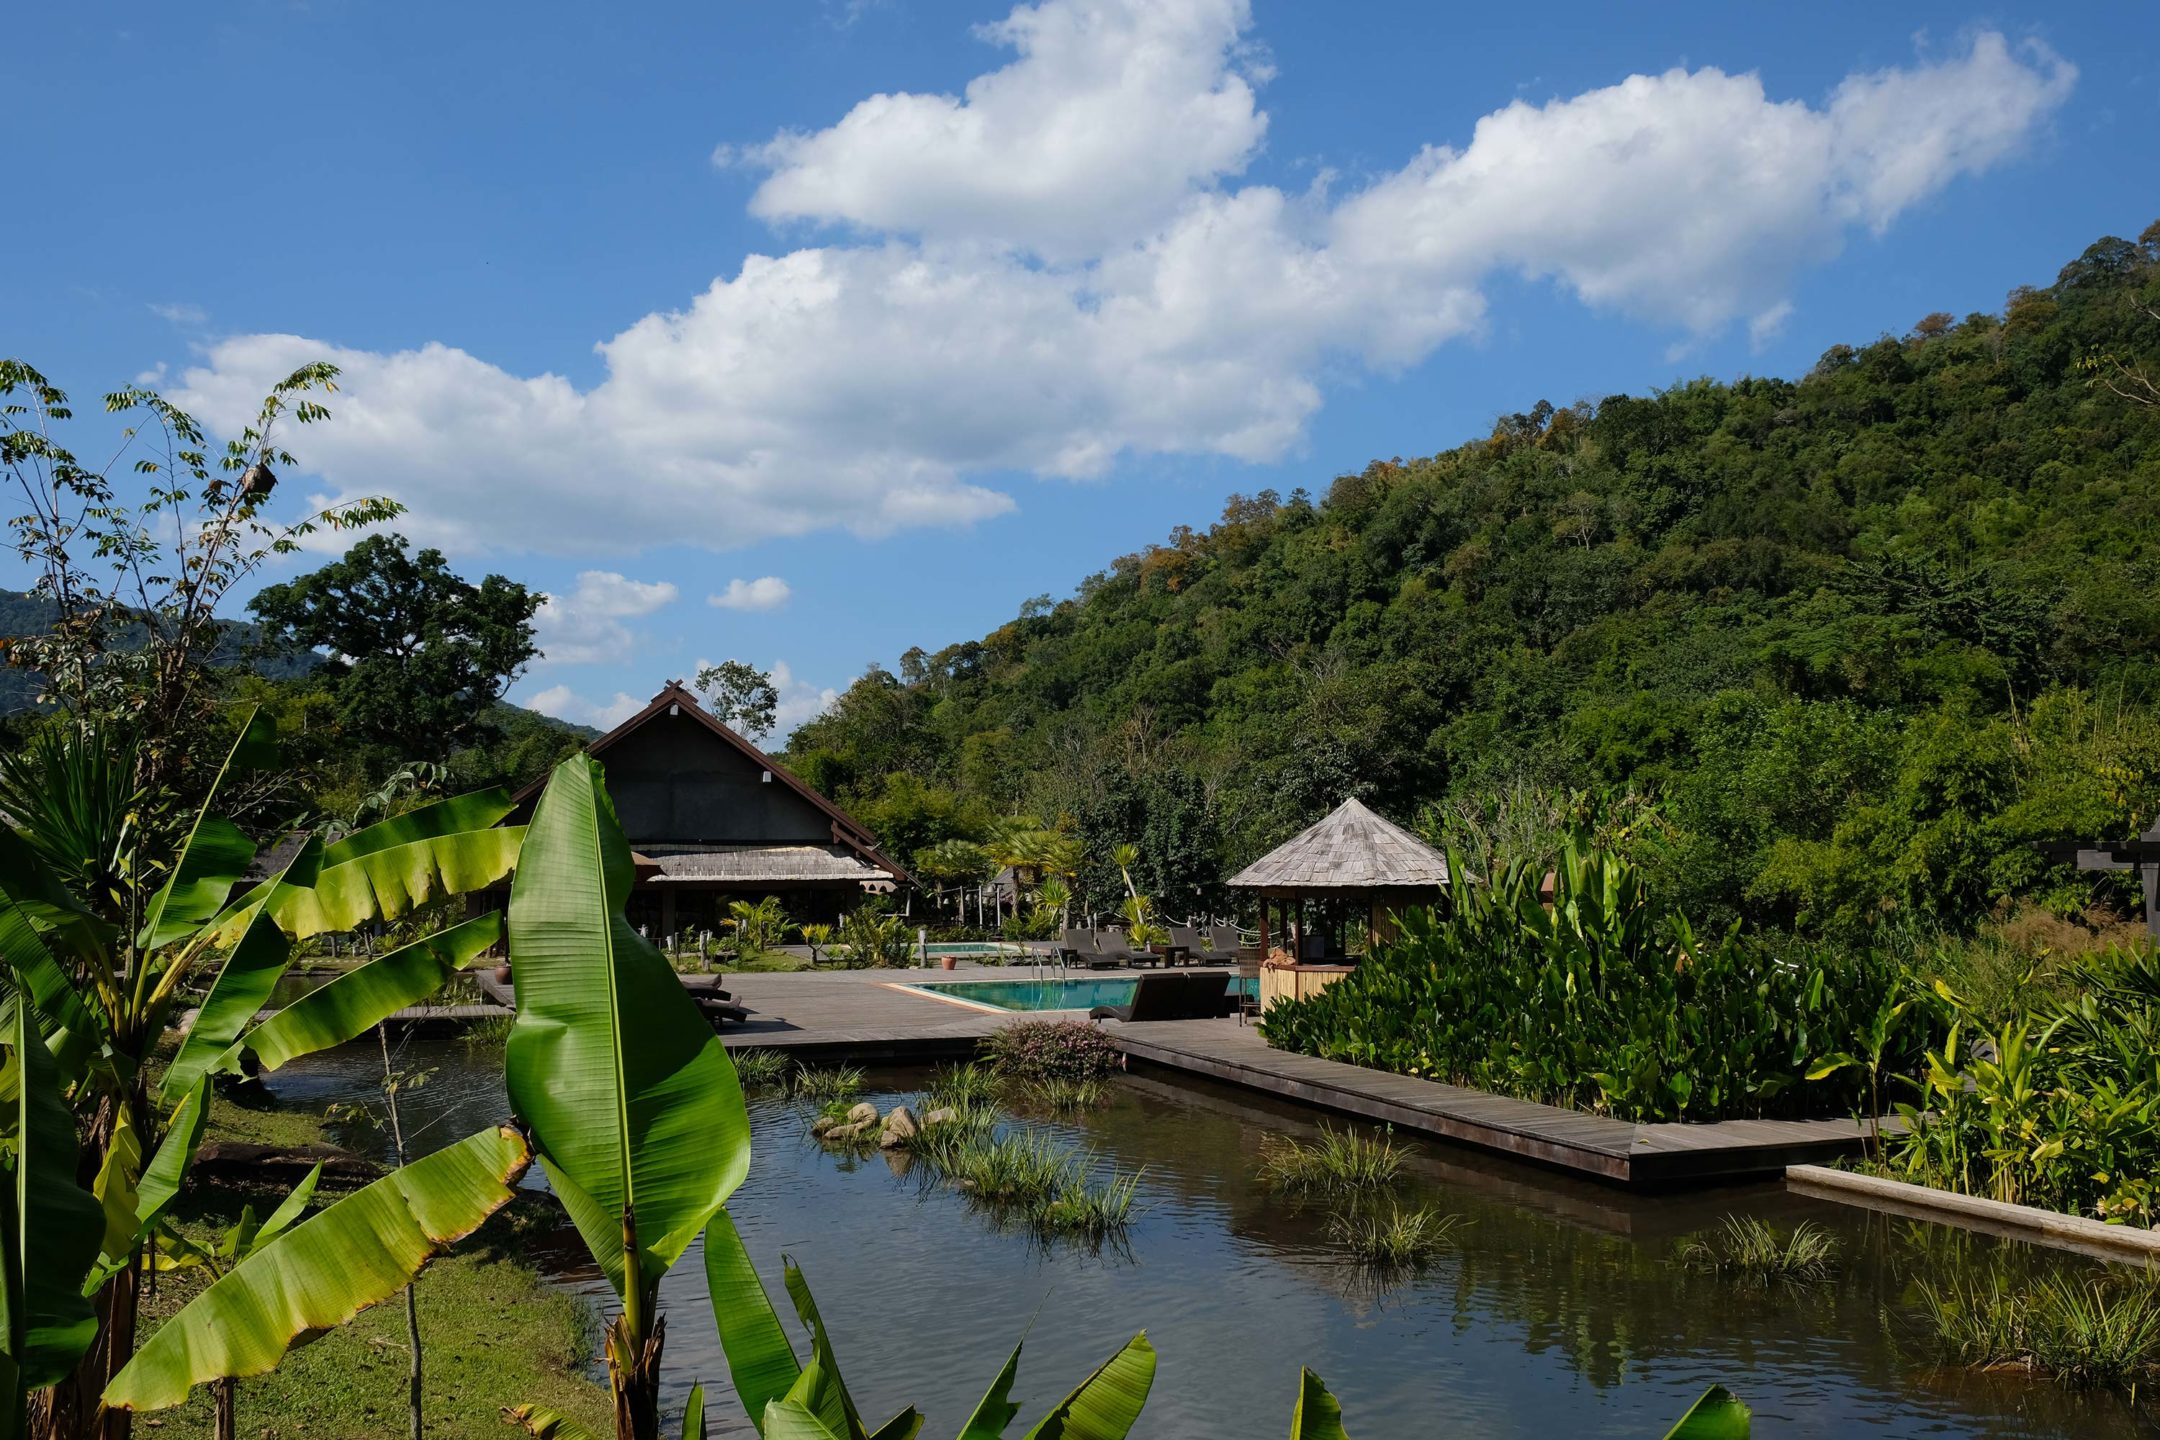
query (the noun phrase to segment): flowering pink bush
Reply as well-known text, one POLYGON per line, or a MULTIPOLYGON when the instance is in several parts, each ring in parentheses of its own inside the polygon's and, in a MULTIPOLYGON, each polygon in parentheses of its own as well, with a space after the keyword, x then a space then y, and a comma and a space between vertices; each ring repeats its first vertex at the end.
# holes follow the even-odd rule
POLYGON ((1122 1057, 1108 1035, 1094 1024, 1077 1021, 1032 1020, 1015 1022, 993 1033, 984 1042, 984 1056, 992 1068, 1002 1076, 1029 1082, 1053 1080, 1100 1080, 1120 1067, 1122 1057))

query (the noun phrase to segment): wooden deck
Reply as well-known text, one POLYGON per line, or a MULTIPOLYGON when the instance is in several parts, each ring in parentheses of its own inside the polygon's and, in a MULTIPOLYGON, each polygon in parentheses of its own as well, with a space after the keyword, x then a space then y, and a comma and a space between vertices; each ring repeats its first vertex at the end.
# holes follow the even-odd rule
MULTIPOLYGON (((1822 1162, 1860 1150, 1864 1132, 1854 1119, 1643 1125, 1270 1049, 1256 1027, 1225 1019, 1104 1026, 1130 1060, 1144 1067, 1199 1075, 1314 1107, 1624 1186, 1661 1187, 1779 1175, 1789 1165, 1822 1162)), ((748 1022, 721 1031, 728 1048, 770 1048, 813 1061, 920 1061, 967 1058, 986 1035, 1021 1016, 966 1006, 911 988, 911 982, 1027 978, 1023 971, 964 967, 954 972, 846 971, 730 974, 724 983, 753 1014, 748 1022)), ((481 976, 483 992, 508 1003, 511 987, 499 985, 481 976)), ((1034 1012, 1029 1018, 1080 1018, 1079 1012, 1034 1012)))
POLYGON ((1271 1049, 1255 1027, 1230 1020, 1105 1025, 1131 1060, 1194 1073, 1357 1117, 1625 1185, 1649 1187, 1712 1182, 1781 1173, 1786 1166, 1834 1158, 1860 1150, 1865 1135, 1855 1120, 1734 1120, 1710 1123, 1639 1124, 1271 1049))

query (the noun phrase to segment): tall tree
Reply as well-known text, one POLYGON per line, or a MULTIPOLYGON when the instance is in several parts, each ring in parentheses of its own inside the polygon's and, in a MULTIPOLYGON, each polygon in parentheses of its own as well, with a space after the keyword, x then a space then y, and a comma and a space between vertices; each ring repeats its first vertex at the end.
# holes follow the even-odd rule
POLYGON ((742 661, 729 660, 716 665, 705 666, 696 676, 695 686, 706 698, 709 707, 718 718, 755 741, 761 742, 774 728, 779 697, 770 675, 742 661))
POLYGON ((341 721, 351 735, 407 759, 440 759, 458 747, 489 735, 489 710, 536 652, 532 619, 544 596, 495 574, 476 585, 453 573, 441 552, 429 547, 412 554, 402 535, 374 535, 353 546, 344 557, 310 574, 260 591, 249 607, 278 640, 330 652, 325 672, 335 689, 341 721))

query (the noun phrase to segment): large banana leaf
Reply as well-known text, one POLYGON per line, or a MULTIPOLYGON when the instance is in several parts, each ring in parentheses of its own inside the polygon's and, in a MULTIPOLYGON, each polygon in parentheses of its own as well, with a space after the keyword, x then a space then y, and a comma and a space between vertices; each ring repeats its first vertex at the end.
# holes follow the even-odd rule
POLYGON ((746 1413, 762 1428, 768 1404, 790 1392, 802 1369, 726 1209, 715 1213, 706 1230, 703 1254, 712 1307, 733 1386, 746 1413))
POLYGON ((1016 1344, 995 1380, 965 1424, 958 1440, 1002 1440, 1006 1428, 1017 1415, 1021 1407, 1010 1399, 1023 1346, 1016 1344))
POLYGON ((67 1374, 96 1337, 96 1318, 81 1286, 102 1245, 106 1222, 100 1202, 76 1183, 78 1157, 76 1125, 60 1095, 58 1073, 34 1019, 19 999, 9 998, 0 1017, 0 1036, 11 1052, 8 1126, 13 1168, 5 1191, 4 1288, 4 1330, 0 1330, 0 1367, 10 1381, 0 1428, 19 1420, 22 1393, 56 1383, 67 1374))
POLYGON ((369 921, 392 920, 446 896, 484 889, 500 882, 515 869, 524 832, 521 827, 498 827, 428 837, 375 850, 334 865, 326 863, 311 886, 282 888, 269 907, 281 927, 294 938, 349 931, 369 921))
POLYGON ((506 1420, 520 1427, 536 1440, 597 1440, 590 1431, 575 1421, 549 1408, 527 1404, 504 1407, 503 1414, 506 1420))
MULTIPOLYGON (((190 1028, 162 1079, 160 1094, 163 1104, 174 1104, 209 1070, 267 1003, 288 962, 292 944, 260 900, 248 912, 239 940, 220 966, 190 1028)), ((269 885, 277 888, 314 875, 319 858, 320 844, 311 837, 269 885)))
POLYGON ((1092 1373, 1026 1434, 1026 1440, 1124 1440, 1143 1409, 1156 1370, 1156 1354, 1142 1331, 1092 1373))
POLYGON ((68 1082, 78 1079, 108 1034, 100 1016, 80 999, 24 905, 0 889, 0 965, 4 965, 9 985, 25 996, 63 1079, 68 1082))
POLYGON ((748 1170, 749 1124, 736 1076, 720 1042, 663 957, 637 934, 622 913, 634 878, 631 856, 594 762, 579 754, 559 765, 537 807, 516 872, 508 914, 518 1014, 506 1049, 506 1079, 513 1106, 532 1132, 554 1189, 618 1294, 654 1285, 718 1211, 748 1170), (623 1235, 626 1215, 634 1225, 637 1274, 629 1274, 623 1235))
POLYGON ((797 1401, 783 1399, 772 1402, 767 1408, 763 1420, 765 1440, 844 1440, 823 1424, 808 1407, 797 1401))
POLYGON ((1317 1375, 1310 1370, 1301 1368, 1299 1395, 1293 1415, 1290 1440, 1348 1440, 1341 1418, 1341 1408, 1317 1375))
POLYGON ((1666 1436, 1664 1440, 1747 1440, 1751 1432, 1751 1410, 1722 1386, 1712 1386, 1698 1400, 1666 1436))
POLYGON ((255 846, 232 822, 210 812, 227 775, 237 770, 262 768, 276 761, 275 723, 258 708, 248 712, 225 761, 205 795, 205 801, 169 879, 148 904, 137 941, 142 949, 153 950, 190 934, 218 914, 254 856, 255 846))
POLYGON ((209 1068, 220 1071, 239 1072, 245 1055, 252 1053, 263 1071, 275 1070, 292 1059, 346 1043, 402 1009, 426 999, 501 936, 501 916, 492 911, 385 954, 350 971, 289 1004, 235 1041, 209 1068))
POLYGON ((365 855, 423 840, 493 827, 514 808, 508 793, 499 786, 431 803, 355 831, 325 848, 324 865, 332 868, 365 855))
POLYGON ((359 1311, 398 1294, 440 1248, 471 1232, 511 1198, 530 1157, 516 1130, 489 1129, 385 1176, 284 1232, 223 1276, 151 1335, 105 1390, 104 1402, 117 1409, 152 1410, 179 1404, 194 1385, 222 1378, 263 1374, 274 1368, 294 1341, 347 1322, 359 1311))

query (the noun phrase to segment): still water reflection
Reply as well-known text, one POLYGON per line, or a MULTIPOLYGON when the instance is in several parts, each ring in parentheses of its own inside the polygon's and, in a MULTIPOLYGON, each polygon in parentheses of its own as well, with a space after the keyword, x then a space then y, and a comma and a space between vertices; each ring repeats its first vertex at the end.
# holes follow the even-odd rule
MULTIPOLYGON (((1435 1146, 1416 1146, 1405 1198, 1461 1214, 1460 1250, 1415 1280, 1383 1287, 1344 1261, 1323 1240, 1324 1211, 1283 1202, 1254 1181, 1263 1138, 1317 1133, 1310 1113, 1213 1086, 1135 1075, 1118 1083, 1112 1104, 1078 1122, 1039 1121, 1125 1170, 1144 1166, 1143 1213, 1122 1248, 1045 1245, 876 1156, 854 1161, 826 1155, 807 1136, 808 1111, 779 1099, 753 1102, 754 1164, 731 1209, 776 1298, 782 1251, 801 1263, 818 1295, 858 1403, 873 1423, 910 1401, 927 1412, 926 1436, 956 1433, 1017 1336, 1029 1335, 1016 1396, 1031 1421, 1135 1330, 1147 1329, 1161 1363, 1139 1436, 1239 1440, 1285 1432, 1299 1364, 1310 1364, 1344 1402, 1351 1433, 1370 1440, 1449 1434, 1498 1437, 1659 1436, 1707 1384, 1727 1382, 1756 1409, 1756 1436, 2132 1436, 2155 1432, 2126 1401, 2072 1396, 2045 1384, 1936 1368, 1910 1340, 1916 1283, 1976 1261, 2037 1268, 2080 1261, 1789 1195, 1773 1184, 1645 1198, 1435 1146), (1840 1281, 1814 1291, 1753 1293, 1682 1271, 1670 1259, 1679 1238, 1738 1211, 1785 1224, 1807 1217, 1837 1233, 1845 1263, 1840 1281)), ((497 1054, 446 1044, 410 1049, 399 1064, 437 1071, 408 1102, 408 1124, 424 1147, 450 1142, 506 1115, 497 1054)), ((697 1379, 724 1391, 726 1374, 695 1249, 663 1285, 671 1404, 697 1379)), ((381 1061, 372 1046, 303 1060, 270 1079, 279 1103, 316 1107, 373 1096, 381 1061)), ((559 1252, 559 1282, 596 1297, 607 1293, 572 1241, 559 1252)), ((912 1098, 922 1072, 872 1072, 873 1100, 912 1098)), ((717 1395, 715 1433, 749 1436, 749 1424, 717 1395)))

